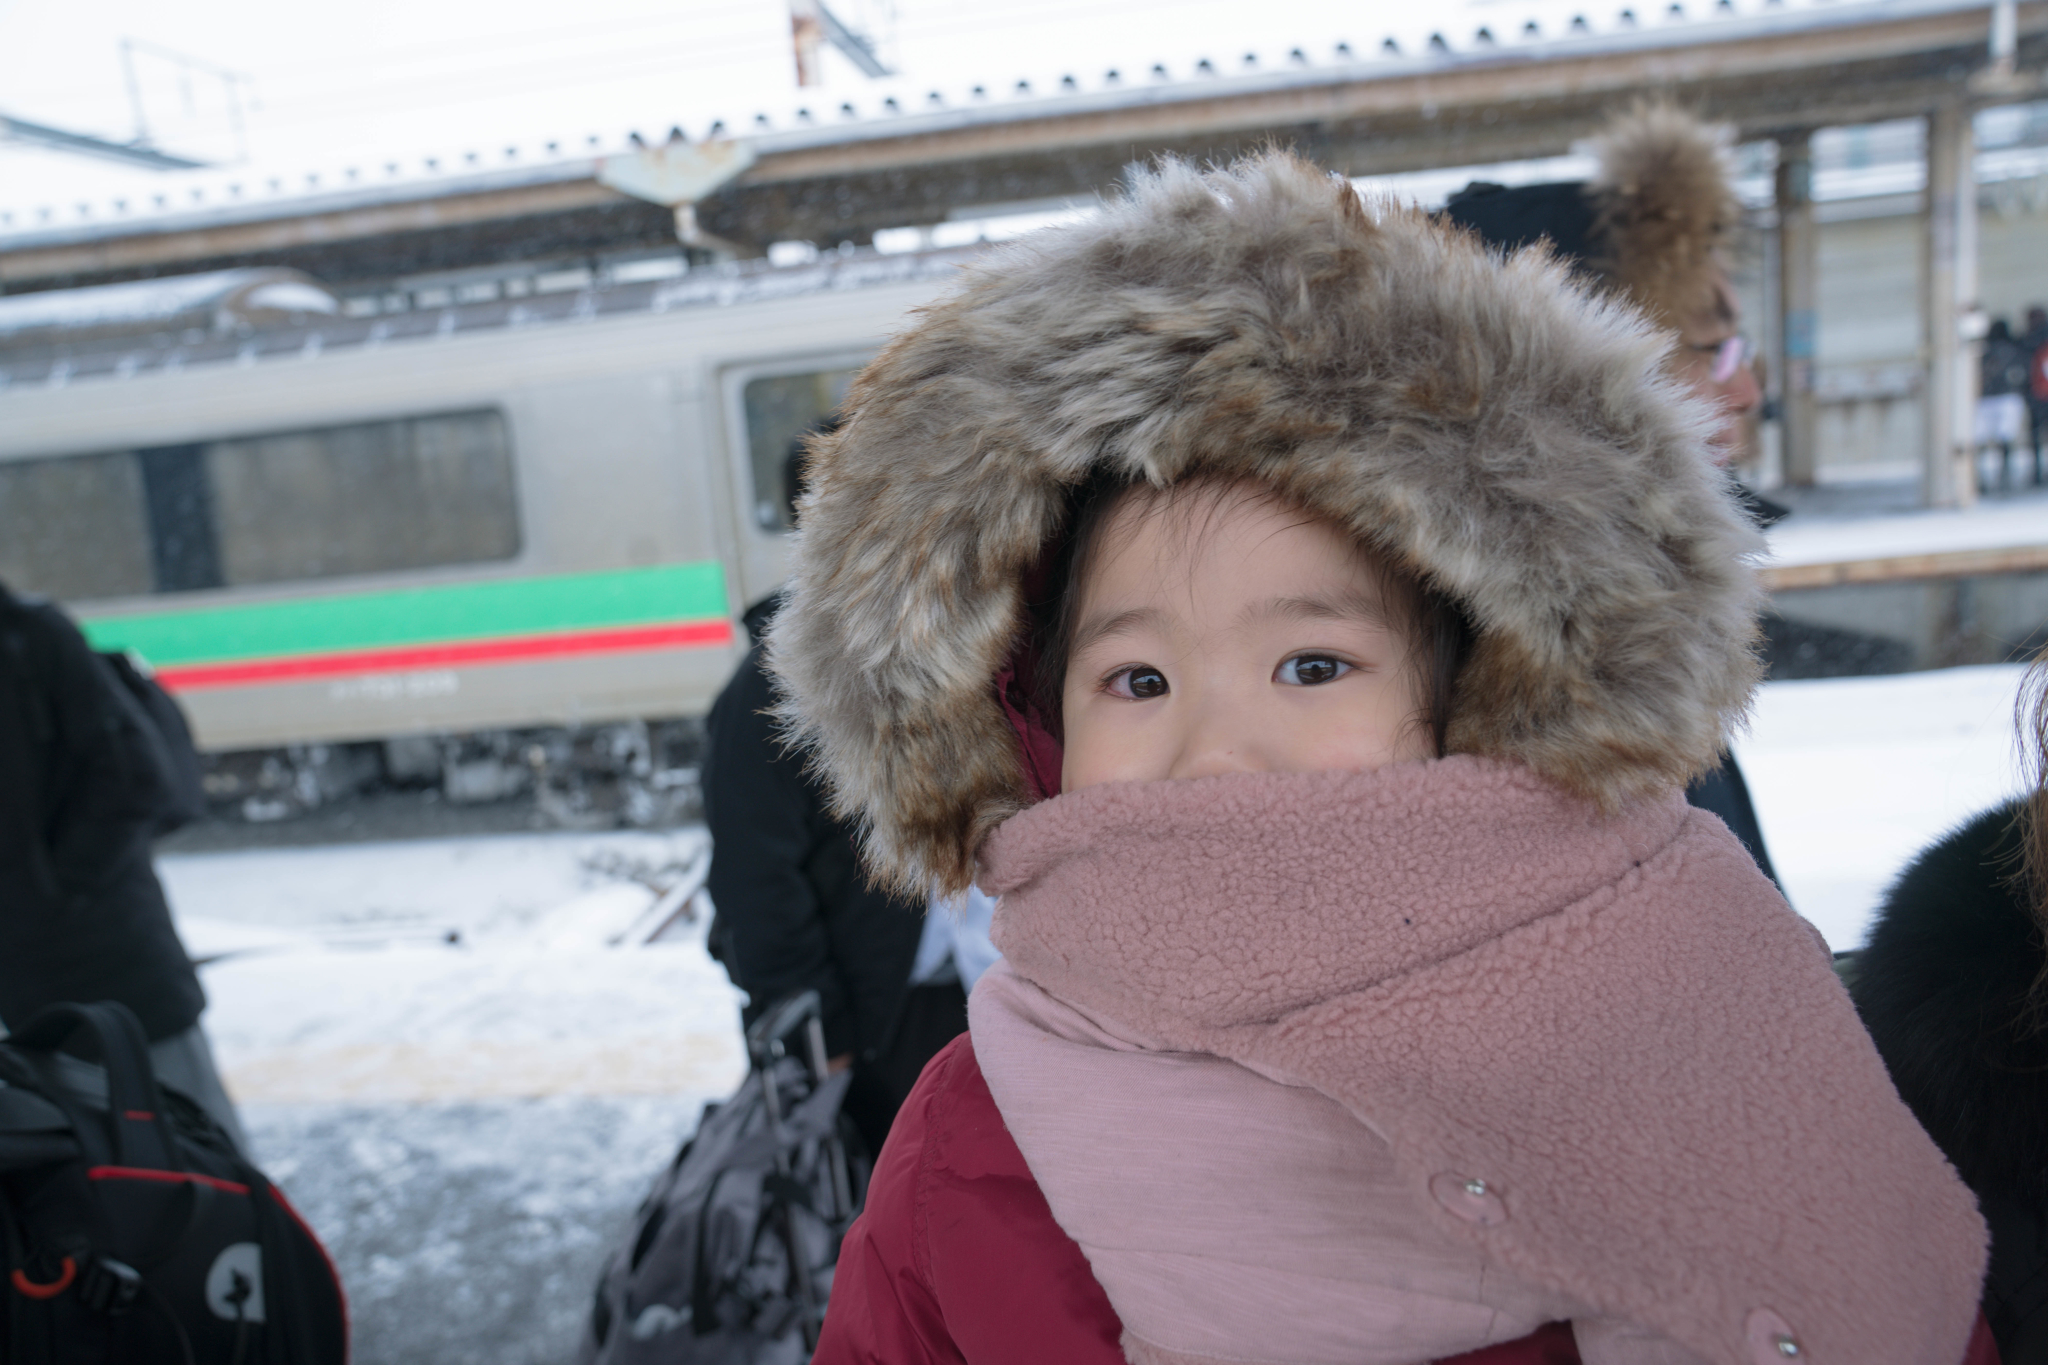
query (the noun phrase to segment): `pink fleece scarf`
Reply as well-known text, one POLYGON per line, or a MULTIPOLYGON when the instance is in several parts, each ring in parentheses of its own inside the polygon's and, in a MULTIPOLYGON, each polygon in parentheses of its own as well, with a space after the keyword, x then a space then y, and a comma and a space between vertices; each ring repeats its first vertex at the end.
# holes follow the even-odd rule
POLYGON ((1792 913, 1722 824, 1669 796, 1608 817, 1515 767, 1455 757, 1368 773, 1253 775, 1092 788, 1043 803, 1007 821, 984 848, 981 885, 1001 898, 993 933, 1008 965, 984 978, 970 1005, 975 1046, 993 1095, 1060 1224, 1076 1237, 1125 1324, 1132 1361, 1251 1361, 1309 1365, 1426 1360, 1516 1335, 1550 1316, 1576 1318, 1590 1359, 1702 1359, 1728 1365, 1947 1365, 1962 1358, 1975 1314, 1986 1237, 1970 1196, 1897 1098, 1811 930, 1792 913))

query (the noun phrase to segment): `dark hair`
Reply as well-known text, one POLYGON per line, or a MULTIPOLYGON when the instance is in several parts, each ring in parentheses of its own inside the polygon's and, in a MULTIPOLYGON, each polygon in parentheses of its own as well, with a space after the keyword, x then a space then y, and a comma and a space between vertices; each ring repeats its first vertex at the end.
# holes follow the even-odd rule
MULTIPOLYGON (((2048 645, 2044 645, 2035 655, 2020 687, 2016 708, 2022 764, 2029 790, 2020 805, 2019 816, 2022 855, 2015 873, 2015 889, 2034 916, 2037 934, 2048 939, 2048 645)), ((2030 1012, 2034 1029, 2048 1034, 2048 963, 2044 965, 2030 992, 2030 1012)))
MULTIPOLYGON (((1102 533, 1125 498, 1141 485, 1135 481, 1098 476, 1078 486, 1070 496, 1063 537, 1026 592, 1031 629, 1026 662, 1031 703, 1056 736, 1063 738, 1060 717, 1067 662, 1081 607, 1082 585, 1102 545, 1102 533)), ((1414 574, 1403 571, 1378 554, 1372 556, 1383 598, 1412 637, 1411 667, 1415 669, 1424 702, 1415 722, 1428 726, 1435 756, 1446 756, 1448 730, 1456 702, 1456 681, 1475 634, 1469 618, 1456 601, 1414 574)), ((1166 494, 1182 494, 1215 484, 1197 478, 1174 485, 1166 494)), ((1250 496, 1272 496, 1267 490, 1245 485, 1250 496)))

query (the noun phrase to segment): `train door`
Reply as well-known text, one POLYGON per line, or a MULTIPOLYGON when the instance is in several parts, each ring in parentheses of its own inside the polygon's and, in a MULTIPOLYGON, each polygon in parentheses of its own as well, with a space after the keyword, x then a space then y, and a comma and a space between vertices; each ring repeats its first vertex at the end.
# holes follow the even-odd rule
POLYGON ((730 368, 723 375, 723 386, 734 506, 740 601, 750 605, 780 587, 788 571, 788 534, 792 524, 794 456, 805 436, 835 418, 853 378, 872 352, 840 352, 730 368))

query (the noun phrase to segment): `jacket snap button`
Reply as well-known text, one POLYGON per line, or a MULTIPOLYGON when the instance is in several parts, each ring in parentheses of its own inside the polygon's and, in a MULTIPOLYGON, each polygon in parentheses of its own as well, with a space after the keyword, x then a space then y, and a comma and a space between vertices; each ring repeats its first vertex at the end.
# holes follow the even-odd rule
POLYGON ((1758 1308, 1749 1315, 1745 1325, 1745 1333, 1752 1365, 1785 1365, 1786 1361, 1804 1360, 1806 1355, 1803 1346, 1784 1319, 1770 1309, 1758 1308))
POLYGON ((1506 1223, 1508 1216, 1503 1201, 1484 1179, 1441 1172, 1429 1181, 1430 1193, 1441 1206, 1458 1218, 1479 1227, 1493 1227, 1506 1223))

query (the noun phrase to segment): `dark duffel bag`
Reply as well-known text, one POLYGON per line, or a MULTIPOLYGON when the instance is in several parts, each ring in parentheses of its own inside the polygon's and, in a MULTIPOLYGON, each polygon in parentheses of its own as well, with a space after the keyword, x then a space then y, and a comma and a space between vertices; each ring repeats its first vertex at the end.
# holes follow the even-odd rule
POLYGON ((0 1286, 0 1359, 15 1365, 347 1365, 346 1301, 323 1246, 287 1202, 196 1103, 155 1081, 143 1028, 125 1005, 52 1005, 0 1042, 0 1234, 6 1283, 0 1286), (77 1038, 97 1068, 59 1052, 77 1038))
POLYGON ((605 1266, 579 1359, 585 1365, 800 1365, 810 1359, 822 1322, 841 1240, 864 1201, 869 1164, 850 1121, 839 1112, 851 1074, 827 1068, 817 992, 808 990, 767 1011, 747 1033, 752 1071, 730 1100, 707 1107, 699 1125, 639 1210, 630 1240, 605 1266))

